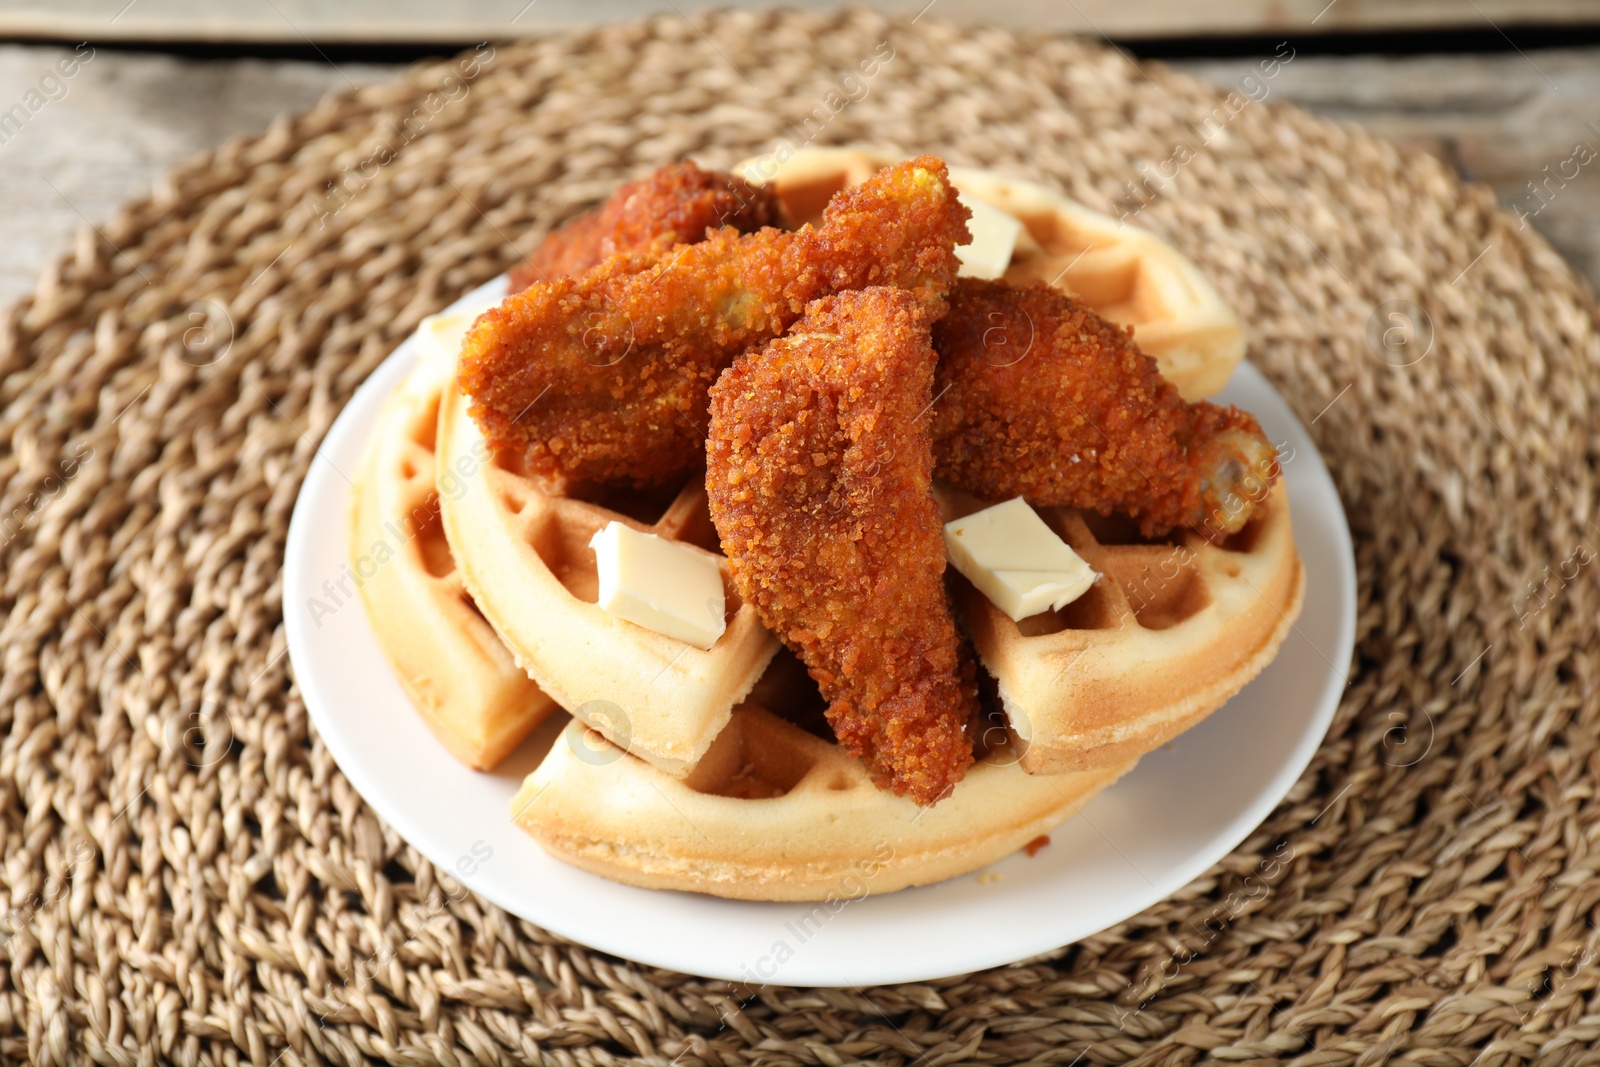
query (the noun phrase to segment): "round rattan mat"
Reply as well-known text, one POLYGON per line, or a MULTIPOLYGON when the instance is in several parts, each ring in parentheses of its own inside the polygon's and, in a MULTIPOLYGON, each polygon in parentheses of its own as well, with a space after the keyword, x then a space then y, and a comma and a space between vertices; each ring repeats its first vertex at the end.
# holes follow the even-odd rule
POLYGON ((1 343, 4 619, 0 697, 5 961, 0 976, 0 1059, 98 1062, 843 1063, 1292 1061, 1318 1064, 1578 1062, 1600 1038, 1596 774, 1600 769, 1594 641, 1595 303, 1550 248, 1437 163, 1350 128, 1199 83, 1085 43, 851 14, 673 17, 477 51, 348 93, 189 165, 78 245, 4 321, 1 343), (855 990, 746 989, 640 967, 565 943, 464 893, 400 841, 356 797, 309 726, 284 654, 279 577, 288 517, 318 441, 353 390, 425 314, 513 263, 539 231, 605 194, 620 179, 689 153, 716 165, 771 148, 777 139, 921 149, 1043 181, 1159 232, 1199 261, 1250 323, 1251 353, 1311 425, 1347 504, 1361 572, 1359 637, 1346 698, 1327 742, 1288 800, 1234 855, 1169 902, 1084 943, 1010 968, 912 986, 855 990))

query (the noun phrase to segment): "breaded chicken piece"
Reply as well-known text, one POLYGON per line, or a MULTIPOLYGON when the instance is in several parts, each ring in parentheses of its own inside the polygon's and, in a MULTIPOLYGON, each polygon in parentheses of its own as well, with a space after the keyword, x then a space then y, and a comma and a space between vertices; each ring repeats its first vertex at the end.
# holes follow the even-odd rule
POLYGON ((1065 506, 1128 514, 1150 535, 1172 527, 1191 527, 1214 539, 1241 528, 1278 473, 1275 451, 1252 416, 1232 407, 1186 403, 1133 341, 1129 331, 1107 321, 1064 294, 1041 284, 1017 289, 1003 283, 962 278, 951 289, 948 314, 934 326, 933 339, 939 358, 932 422, 938 478, 994 501, 1021 495, 1036 506, 1065 506))
POLYGON ((661 484, 686 473, 703 455, 707 389, 738 354, 783 332, 814 298, 875 284, 915 290, 918 300, 940 311, 957 267, 953 246, 967 240, 967 209, 958 201, 941 160, 927 156, 891 167, 833 198, 820 225, 788 233, 768 228, 746 236, 725 227, 698 244, 680 245, 667 252, 617 255, 583 276, 537 283, 480 317, 464 339, 457 380, 471 400, 470 410, 497 455, 511 454, 529 473, 567 487, 592 483, 661 484))
POLYGON ((690 160, 662 167, 643 178, 622 185, 607 201, 552 232, 510 276, 510 291, 517 292, 538 281, 582 273, 618 252, 636 252, 703 240, 709 230, 730 226, 744 233, 779 224, 778 200, 772 192, 728 173, 703 170, 690 160))
POLYGON ((926 806, 951 790, 973 761, 971 724, 978 709, 973 659, 955 625, 943 578, 946 562, 940 514, 929 492, 933 463, 927 424, 935 357, 928 340, 929 307, 904 290, 875 287, 818 300, 788 333, 737 360, 712 389, 706 481, 711 513, 738 589, 767 625, 803 659, 829 703, 827 717, 842 745, 864 761, 879 784, 926 806))

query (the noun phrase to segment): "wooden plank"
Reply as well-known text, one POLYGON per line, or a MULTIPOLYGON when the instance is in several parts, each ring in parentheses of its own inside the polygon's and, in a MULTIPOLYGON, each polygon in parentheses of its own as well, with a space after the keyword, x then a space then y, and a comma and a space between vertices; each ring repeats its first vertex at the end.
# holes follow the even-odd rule
MULTIPOLYGON (((402 43, 465 42, 506 38, 556 27, 626 19, 648 14, 670 14, 705 5, 662 0, 398 0, 235 0, 223 6, 204 0, 52 0, 47 6, 35 0, 0 1, 0 36, 17 39, 306 43, 402 43)), ((1109 36, 1120 40, 1153 37, 1416 30, 1492 30, 1525 26, 1600 25, 1600 5, 1584 0, 1249 0, 1228 4, 1187 0, 1013 0, 1005 5, 979 0, 868 0, 867 7, 906 17, 928 8, 930 15, 964 24, 982 23, 1109 36)), ((729 0, 728 6, 755 10, 781 6, 823 10, 836 6, 831 0, 729 0)))
MULTIPOLYGON (((71 248, 74 233, 92 221, 100 224, 125 200, 144 193, 167 168, 236 134, 260 131, 279 113, 302 110, 330 89, 389 78, 399 67, 375 64, 242 60, 195 60, 101 49, 18 130, 0 129, 0 188, 6 189, 5 240, 0 242, 0 300, 30 291, 41 267, 71 248)), ((1558 173, 1579 142, 1600 148, 1592 102, 1600 98, 1600 48, 1486 56, 1400 58, 1299 56, 1273 79, 1271 99, 1294 101, 1320 114, 1351 121, 1438 155, 1474 178, 1492 183, 1504 203, 1521 210, 1593 282, 1600 282, 1600 159, 1578 168, 1575 178, 1530 191, 1529 182, 1544 182, 1547 167, 1558 173)), ((0 114, 40 88, 42 78, 74 53, 69 47, 0 46, 0 114)), ((1218 85, 1235 87, 1256 62, 1254 58, 1174 64, 1218 85)))

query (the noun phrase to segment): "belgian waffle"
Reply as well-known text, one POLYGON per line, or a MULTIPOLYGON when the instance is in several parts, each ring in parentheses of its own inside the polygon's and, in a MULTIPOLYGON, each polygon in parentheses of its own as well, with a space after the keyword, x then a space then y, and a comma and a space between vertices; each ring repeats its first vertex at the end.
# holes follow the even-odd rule
MULTIPOLYGON (((1071 509, 1039 508, 1042 518, 1101 576, 1086 594, 1061 609, 1014 622, 958 574, 954 577, 956 603, 985 667, 993 674, 1027 771, 1047 775, 1116 765, 1156 748, 1218 708, 1271 661, 1301 608, 1304 570, 1294 547, 1286 489, 1280 480, 1240 531, 1215 544, 1195 531, 1177 531, 1167 539, 1144 539, 1130 521, 1071 509)), ((940 501, 946 521, 977 511, 990 502, 943 488, 940 501)))
MULTIPOLYGON (((950 167, 950 181, 959 191, 1015 216, 1025 225, 1005 280, 1019 285, 1042 280, 1066 291, 1110 321, 1134 327, 1135 340, 1187 400, 1194 401, 1220 391, 1244 355, 1245 341, 1241 321, 1192 261, 1149 232, 1094 211, 1043 186, 975 169, 950 167)), ((739 163, 734 173, 775 190, 788 221, 796 225, 817 220, 832 193, 863 181, 884 166, 899 160, 891 154, 864 149, 807 147, 777 166, 764 157, 739 163)))
POLYGON ((518 666, 461 586, 453 555, 442 526, 436 480, 436 428, 441 392, 453 373, 454 345, 472 314, 427 320, 418 336, 424 356, 383 408, 363 459, 351 511, 350 552, 361 595, 377 642, 423 719, 454 756, 476 769, 489 770, 508 754, 555 706, 518 666))
POLYGON ((778 645, 731 583, 706 506, 703 474, 695 474, 673 494, 618 493, 587 501, 553 494, 538 481, 493 456, 468 412, 466 400, 452 384, 445 392, 439 419, 440 476, 451 475, 455 491, 442 494, 443 525, 465 586, 521 665, 544 691, 586 725, 669 774, 686 775, 729 721, 732 708, 749 692, 778 645), (710 650, 702 650, 623 620, 598 606, 598 572, 590 538, 613 520, 714 555, 723 571, 727 629, 710 650))
MULTIPOLYGON (((1270 661, 1299 611, 1304 576, 1293 543, 1286 493, 1280 483, 1245 529, 1218 545, 1191 531, 1157 543, 1136 537, 1130 523, 1066 509, 1041 509, 1044 519, 1103 576, 1089 592, 1066 608, 1014 622, 957 575, 957 606, 987 669, 995 676, 1027 771, 1054 774, 1119 764, 1157 746, 1212 712, 1270 661)), ((977 170, 950 168, 952 185, 1022 220, 1025 229, 1005 278, 1018 285, 1043 280, 1065 290, 1109 320, 1134 327, 1134 339, 1189 401, 1212 394, 1224 385, 1244 353, 1242 324, 1192 262, 1149 233, 1102 215, 1043 187, 977 170)), ((735 172, 771 185, 792 224, 808 222, 838 189, 858 183, 895 158, 885 153, 849 148, 805 148, 776 168, 759 159, 740 164, 735 172)), ((947 521, 993 503, 940 488, 947 521)))
POLYGON ((792 723, 794 684, 778 684, 799 665, 784 655, 751 701, 742 704, 692 773, 681 780, 622 752, 574 721, 511 803, 512 818, 552 855, 606 878, 648 888, 686 890, 739 899, 802 901, 851 898, 940 881, 991 864, 1045 834, 1130 768, 1134 762, 1069 774, 1036 777, 1022 772, 1007 739, 981 759, 947 798, 928 810, 876 788, 860 763, 838 746, 792 723))

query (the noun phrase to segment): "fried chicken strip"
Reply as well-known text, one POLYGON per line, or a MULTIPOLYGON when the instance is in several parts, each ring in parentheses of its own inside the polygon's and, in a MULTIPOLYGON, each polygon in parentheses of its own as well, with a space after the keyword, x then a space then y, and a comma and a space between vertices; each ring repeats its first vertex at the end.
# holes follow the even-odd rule
POLYGON ((946 558, 939 511, 930 494, 933 459, 927 425, 935 358, 928 339, 929 307, 904 290, 876 287, 818 300, 788 333, 736 361, 712 388, 706 481, 711 513, 740 593, 774 632, 803 659, 830 704, 826 715, 842 745, 864 761, 879 784, 926 806, 951 790, 973 761, 970 725, 978 709, 974 664, 954 621, 943 580, 946 558))
POLYGON ((707 389, 741 351, 775 337, 799 318, 810 299, 880 284, 915 290, 919 301, 939 311, 957 267, 953 247, 967 240, 967 209, 958 202, 941 160, 926 156, 887 169, 832 199, 820 226, 785 232, 768 228, 746 236, 725 227, 703 241, 660 252, 617 255, 580 277, 539 282, 479 318, 464 341, 457 380, 471 400, 470 410, 497 455, 513 454, 528 472, 568 486, 589 483, 659 484, 686 473, 703 455, 707 389))
POLYGON ((939 355, 932 428, 939 479, 992 500, 1021 495, 1037 506, 1065 506, 1128 514, 1150 535, 1174 527, 1192 527, 1214 539, 1241 529, 1278 474, 1275 451, 1252 416, 1233 407, 1186 403, 1134 343, 1129 331, 1107 321, 1064 294, 1043 285, 1016 288, 1001 283, 962 278, 951 289, 948 314, 934 326, 933 341, 939 355))
POLYGON ((517 292, 539 281, 582 273, 618 252, 634 252, 703 240, 708 231, 730 225, 744 234, 779 224, 778 200, 772 192, 728 173, 703 170, 690 160, 663 167, 639 179, 622 185, 606 202, 551 233, 510 276, 510 291, 517 292))

